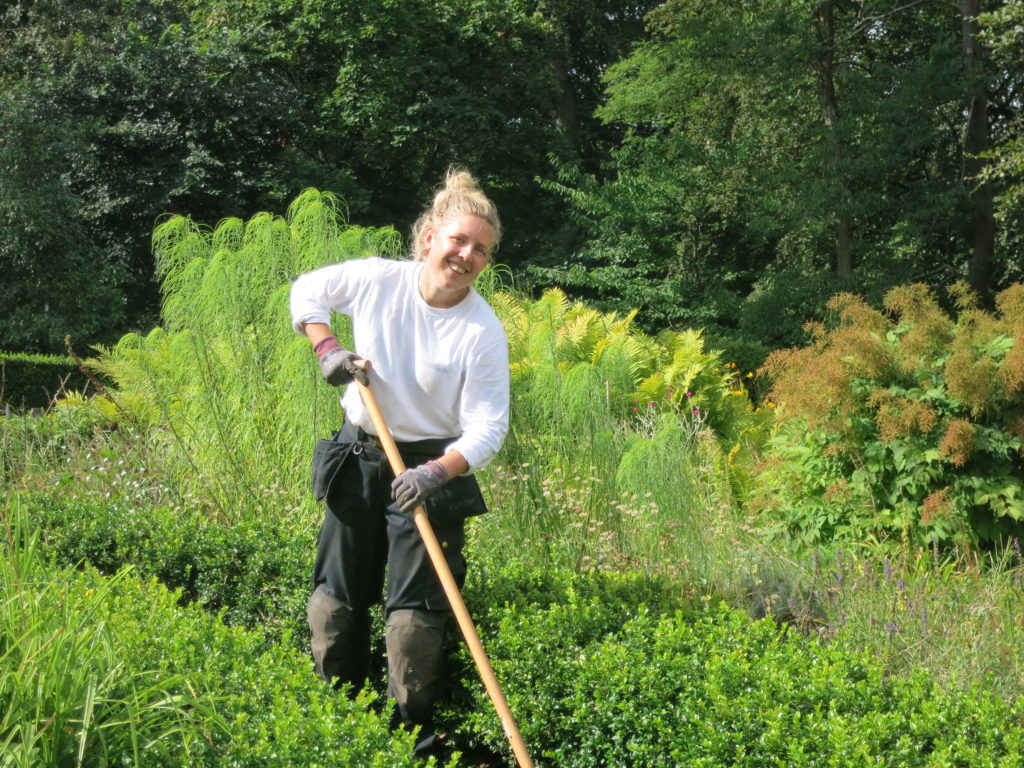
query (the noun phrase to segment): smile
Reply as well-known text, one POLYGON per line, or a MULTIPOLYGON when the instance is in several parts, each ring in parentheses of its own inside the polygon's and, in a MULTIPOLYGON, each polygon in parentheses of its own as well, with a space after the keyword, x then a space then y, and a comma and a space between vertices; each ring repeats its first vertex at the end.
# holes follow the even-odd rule
POLYGON ((457 274, 462 275, 466 274, 470 271, 466 268, 453 262, 449 262, 449 266, 451 270, 457 274))

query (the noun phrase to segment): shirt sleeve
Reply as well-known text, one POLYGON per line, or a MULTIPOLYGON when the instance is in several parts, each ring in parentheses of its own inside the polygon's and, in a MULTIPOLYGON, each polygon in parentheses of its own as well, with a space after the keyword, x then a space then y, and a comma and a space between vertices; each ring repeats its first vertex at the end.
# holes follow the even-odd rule
POLYGON ((510 378, 507 339, 502 331, 500 338, 470 358, 460 400, 459 417, 462 429, 462 436, 449 446, 446 450, 458 450, 466 459, 470 466, 470 472, 486 467, 498 452, 507 434, 509 426, 509 394, 510 378))
POLYGON ((293 329, 300 334, 304 333, 303 324, 318 323, 330 324, 330 312, 334 311, 351 315, 355 298, 359 295, 359 286, 373 259, 362 259, 326 266, 301 275, 292 284, 290 295, 290 306, 293 329))

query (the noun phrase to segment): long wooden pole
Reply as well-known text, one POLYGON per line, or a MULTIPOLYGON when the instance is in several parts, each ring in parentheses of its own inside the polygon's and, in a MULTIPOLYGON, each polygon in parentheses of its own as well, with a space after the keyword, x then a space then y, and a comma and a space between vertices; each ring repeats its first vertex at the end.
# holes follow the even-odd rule
MULTIPOLYGON (((418 529, 451 606, 454 615, 477 667, 487 692, 496 710, 520 768, 533 768, 533 764, 479 637, 455 579, 448 565, 423 505, 418 505, 413 513, 413 519, 418 529)), ((396 477, 406 469, 396 444, 384 419, 375 396, 369 387, 357 381, 362 399, 396 477)), ((370 370, 368 362, 363 370, 370 370)))

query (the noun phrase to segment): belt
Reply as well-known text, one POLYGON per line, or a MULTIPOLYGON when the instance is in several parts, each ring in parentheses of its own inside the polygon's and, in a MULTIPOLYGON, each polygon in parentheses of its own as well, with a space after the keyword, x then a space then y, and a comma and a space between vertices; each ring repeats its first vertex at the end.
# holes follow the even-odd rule
MULTIPOLYGON (((445 438, 434 438, 415 441, 400 442, 396 441, 396 445, 401 453, 416 454, 435 456, 441 455, 446 447, 459 438, 455 437, 447 437, 445 438)), ((353 436, 356 441, 382 451, 385 449, 378 436, 370 433, 346 420, 342 431, 353 436)))

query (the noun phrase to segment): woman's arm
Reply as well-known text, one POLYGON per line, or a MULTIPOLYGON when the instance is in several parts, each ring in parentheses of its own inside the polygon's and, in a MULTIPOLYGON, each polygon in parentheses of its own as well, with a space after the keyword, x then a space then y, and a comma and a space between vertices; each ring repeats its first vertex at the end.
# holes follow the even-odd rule
POLYGON ((312 322, 302 324, 302 329, 314 347, 322 340, 332 335, 331 330, 329 325, 325 323, 312 322))

